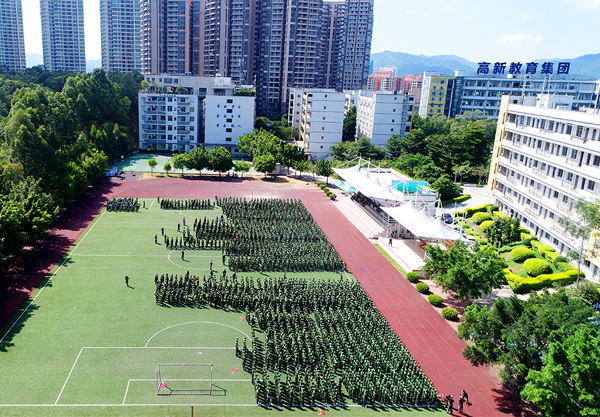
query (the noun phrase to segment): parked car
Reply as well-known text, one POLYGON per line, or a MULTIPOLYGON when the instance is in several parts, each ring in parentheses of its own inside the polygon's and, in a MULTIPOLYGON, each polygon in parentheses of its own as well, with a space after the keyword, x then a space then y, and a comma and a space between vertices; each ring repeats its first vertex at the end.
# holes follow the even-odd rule
POLYGON ((442 216, 442 220, 447 224, 451 224, 454 222, 453 219, 452 215, 448 213, 443 213, 442 216))

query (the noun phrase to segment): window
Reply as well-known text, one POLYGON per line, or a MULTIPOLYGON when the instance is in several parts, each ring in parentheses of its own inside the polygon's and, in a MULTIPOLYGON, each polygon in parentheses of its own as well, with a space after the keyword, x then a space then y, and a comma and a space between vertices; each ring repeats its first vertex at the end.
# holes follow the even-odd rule
POLYGON ((168 111, 172 111, 173 109, 173 107, 172 106, 168 106, 168 111))
POLYGON ((392 123, 396 122, 395 121, 395 119, 392 119, 392 123))
POLYGON ((586 188, 591 191, 594 191, 595 189, 595 183, 594 181, 588 180, 587 183, 586 188))
POLYGON ((566 180, 569 182, 572 182, 573 178, 573 173, 569 172, 568 171, 567 176, 566 180))
POLYGON ((596 166, 600 166, 600 156, 596 155, 595 155, 593 159, 593 165, 596 166))
POLYGON ((394 107, 393 112, 396 112, 396 109, 394 107))
POLYGON ((227 109, 227 111, 225 112, 229 113, 233 113, 233 109, 227 109))
POLYGON ((227 104, 232 104, 233 103, 233 99, 227 99, 227 104))
POLYGON ((226 128, 226 132, 229 133, 233 132, 232 131, 232 128, 226 128))
POLYGON ((558 191, 554 191, 553 195, 553 199, 554 198, 558 199, 559 195, 558 191))
POLYGON ((227 124, 228 123, 232 123, 233 121, 233 119, 226 119, 227 124))
POLYGON ((226 137, 226 142, 231 142, 232 140, 232 138, 228 137, 227 139, 226 137))

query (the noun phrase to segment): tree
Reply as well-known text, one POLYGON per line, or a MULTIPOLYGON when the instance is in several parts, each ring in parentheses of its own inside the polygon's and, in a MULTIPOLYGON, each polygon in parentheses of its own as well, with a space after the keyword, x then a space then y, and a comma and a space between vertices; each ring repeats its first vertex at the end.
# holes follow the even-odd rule
POLYGON ((296 162, 305 158, 305 154, 303 149, 295 145, 289 144, 282 144, 282 149, 281 153, 283 162, 283 165, 287 167, 287 173, 289 176, 289 168, 294 166, 296 162))
POLYGON ((218 146, 218 147, 213 148, 213 150, 209 152, 208 164, 210 169, 214 171, 218 171, 220 177, 221 172, 225 172, 230 170, 233 166, 233 162, 232 157, 230 152, 223 147, 218 146))
POLYGON ((394 161, 392 165, 396 169, 408 176, 414 178, 415 176, 415 170, 420 167, 430 164, 433 164, 433 161, 428 156, 419 154, 404 154, 394 161))
POLYGON ((148 160, 148 165, 150 166, 151 170, 151 174, 153 174, 153 170, 158 164, 157 160, 153 158, 148 160))
POLYGON ((166 170, 167 176, 169 176, 169 172, 173 169, 172 168, 171 164, 168 162, 167 161, 163 167, 163 169, 165 172, 166 170))
POLYGON ((461 193, 461 187, 455 183, 451 181, 447 174, 442 174, 438 179, 431 184, 431 188, 432 188, 438 192, 442 201, 459 196, 461 193))
POLYGON ((466 163, 462 165, 453 166, 452 171, 453 172, 455 176, 454 180, 456 183, 457 175, 459 178, 459 180, 462 180, 462 177, 467 175, 471 172, 471 167, 466 163))
POLYGON ((326 184, 328 184, 328 179, 333 173, 333 171, 331 167, 331 162, 324 159, 319 159, 316 164, 316 174, 320 176, 325 176, 326 178, 326 184))
POLYGON ((247 154, 252 158, 259 155, 269 154, 273 156, 277 162, 281 162, 282 157, 281 156, 282 143, 279 138, 266 130, 260 129, 256 129, 253 131, 239 137, 237 144, 240 152, 247 154))
POLYGON ((503 269, 506 265, 502 259, 492 250, 488 248, 482 249, 476 246, 472 251, 462 242, 458 241, 446 252, 436 245, 427 245, 426 250, 427 257, 423 269, 423 274, 425 278, 431 279, 445 291, 455 291, 459 299, 463 300, 468 298, 475 299, 491 293, 493 289, 501 287, 505 281, 503 269))
POLYGON ((243 161, 237 161, 233 166, 233 170, 236 172, 241 172, 242 174, 249 171, 251 167, 251 164, 242 160, 243 161))
POLYGON ((344 116, 343 123, 342 142, 350 141, 354 141, 356 132, 356 124, 357 110, 356 106, 352 106, 348 113, 344 116))
POLYGON ((480 165, 472 168, 471 167, 470 173, 474 175, 478 178, 478 184, 481 184, 483 178, 489 175, 489 166, 484 165, 480 165))
POLYGON ((186 160, 187 158, 187 154, 177 154, 173 156, 173 168, 176 170, 181 169, 182 173, 181 174, 182 178, 184 176, 184 172, 183 171, 186 166, 187 162, 186 160))
POLYGON ((208 167, 208 153, 204 146, 199 146, 189 152, 188 152, 186 160, 186 167, 191 170, 197 170, 201 177, 201 170, 208 167))
POLYGON ((505 383, 511 384, 520 390, 526 382, 526 378, 530 370, 541 370, 543 359, 551 343, 559 342, 575 333, 579 324, 588 323, 588 318, 593 315, 593 309, 579 298, 569 297, 564 289, 552 294, 546 292, 530 296, 528 300, 522 302, 515 295, 507 300, 497 298, 492 309, 481 307, 474 303, 466 307, 458 331, 459 338, 469 341, 469 346, 463 350, 463 354, 474 366, 485 365, 501 365, 500 376, 505 383))
POLYGON ((257 172, 265 173, 265 178, 267 174, 273 172, 276 166, 276 160, 272 155, 268 154, 261 155, 257 155, 253 160, 253 164, 254 168, 257 172))
POLYGON ((520 223, 520 218, 515 218, 502 217, 498 218, 495 218, 492 224, 488 228, 485 234, 490 244, 494 245, 500 245, 500 246, 520 241, 521 240, 520 223))
POLYGON ((589 325, 579 325, 577 331, 562 342, 558 341, 550 344, 541 370, 530 370, 527 376, 527 383, 522 392, 522 396, 540 408, 543 415, 596 415, 600 415, 600 350, 600 339, 596 331, 591 329, 589 325))
POLYGON ((402 145, 401 147, 402 140, 400 139, 398 134, 394 134, 386 143, 385 146, 384 146, 388 156, 392 158, 399 158, 402 153, 402 145))
POLYGON ((312 165, 308 160, 304 159, 299 159, 301 160, 296 161, 294 167, 295 170, 300 173, 300 179, 302 176, 302 172, 306 172, 310 170, 310 166, 312 165))
MULTIPOLYGON (((559 224, 565 228, 572 237, 579 240, 580 244, 579 250, 575 252, 578 263, 578 269, 577 288, 579 285, 579 276, 581 273, 581 263, 586 251, 586 243, 589 239, 593 231, 600 227, 600 220, 599 199, 588 201, 580 197, 575 201, 574 208, 577 216, 568 217, 564 216, 558 219, 559 224)), ((572 250, 571 256, 574 255, 572 250)))

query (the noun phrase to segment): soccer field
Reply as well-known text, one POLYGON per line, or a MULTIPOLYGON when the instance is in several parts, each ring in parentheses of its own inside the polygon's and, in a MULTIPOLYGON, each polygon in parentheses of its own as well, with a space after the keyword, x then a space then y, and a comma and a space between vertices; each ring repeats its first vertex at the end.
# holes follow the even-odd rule
MULTIPOLYGON (((186 251, 184 260, 180 251, 167 250, 161 238, 161 226, 169 236, 177 236, 177 225, 185 218, 188 225, 197 218, 221 216, 221 209, 191 211, 161 210, 155 200, 146 199, 138 212, 103 212, 94 220, 35 294, 30 306, 25 305, 0 332, 0 380, 3 384, 0 394, 0 415, 78 416, 82 415, 109 416, 191 415, 191 405, 199 416, 216 415, 247 416, 317 414, 317 407, 258 407, 256 403, 250 375, 242 370, 242 361, 234 355, 236 339, 250 338, 251 330, 242 313, 209 308, 198 309, 155 305, 155 274, 175 274, 208 275, 211 260, 218 274, 224 269, 220 251, 186 251), (210 366, 161 366, 161 381, 167 386, 157 395, 157 368, 159 364, 212 364, 212 376, 210 366), (130 276, 128 288, 124 278, 130 276)), ((358 415, 380 414, 384 410, 391 413, 434 413, 440 410, 405 408, 368 409, 351 403, 343 407, 323 407, 327 415, 347 414, 358 415)), ((288 277, 319 279, 339 279, 339 272, 287 273, 288 277)), ((238 277, 259 277, 258 273, 238 273, 238 277)), ((267 276, 279 277, 283 273, 265 272, 267 276)), ((354 279, 350 274, 343 279, 354 279)))

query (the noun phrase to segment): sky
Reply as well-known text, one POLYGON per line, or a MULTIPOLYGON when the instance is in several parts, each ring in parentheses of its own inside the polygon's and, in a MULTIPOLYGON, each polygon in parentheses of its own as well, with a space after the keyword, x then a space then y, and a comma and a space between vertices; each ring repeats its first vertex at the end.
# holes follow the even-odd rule
MULTIPOLYGON (((575 58, 582 55, 600 53, 600 0, 507 0, 501 1, 477 0, 375 0, 372 53, 388 50, 418 55, 456 55, 473 62, 513 62, 549 58, 575 58)), ((42 54, 42 48, 39 0, 22 0, 26 52, 42 54)), ((86 59, 92 60, 101 58, 99 10, 99 0, 84 0, 86 59)))

